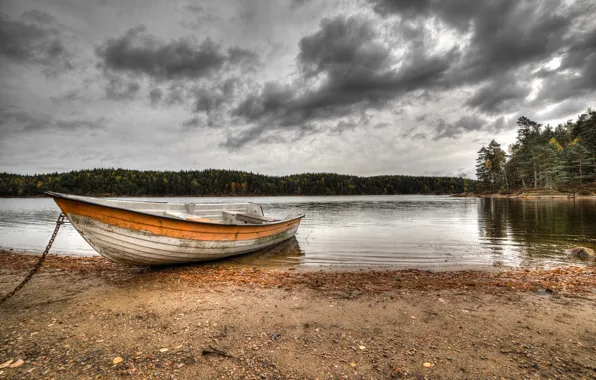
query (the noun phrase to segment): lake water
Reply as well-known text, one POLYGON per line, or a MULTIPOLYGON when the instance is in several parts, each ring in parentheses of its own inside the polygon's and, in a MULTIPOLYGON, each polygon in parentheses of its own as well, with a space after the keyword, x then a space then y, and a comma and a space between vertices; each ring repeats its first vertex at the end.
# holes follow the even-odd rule
MULTIPOLYGON (((300 212, 306 215, 302 222, 295 239, 271 250, 222 261, 225 265, 258 266, 329 266, 333 267, 362 266, 433 269, 442 269, 499 265, 539 267, 583 263, 564 254, 564 249, 577 245, 596 248, 596 200, 535 200, 458 198, 443 196, 396 195, 390 196, 260 197, 248 198, 151 198, 181 202, 256 202, 262 205, 266 215, 282 217, 292 212, 300 212)), ((39 253, 44 250, 60 211, 51 198, 0 199, 0 248, 39 253)), ((94 251, 68 223, 61 228, 51 252, 59 254, 80 255, 97 255, 94 251)))

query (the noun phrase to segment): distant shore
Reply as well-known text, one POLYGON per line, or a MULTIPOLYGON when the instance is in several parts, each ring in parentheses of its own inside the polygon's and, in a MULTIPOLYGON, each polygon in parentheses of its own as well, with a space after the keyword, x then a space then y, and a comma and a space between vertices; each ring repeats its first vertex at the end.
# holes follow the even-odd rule
MULTIPOLYGON (((110 194, 88 195, 82 195, 100 198, 248 198, 252 197, 256 198, 265 197, 348 197, 371 196, 383 196, 406 195, 442 196, 458 196, 461 194, 449 193, 426 194, 418 193, 412 193, 410 194, 350 194, 328 195, 316 195, 294 194, 288 194, 266 195, 261 194, 229 195, 164 195, 118 195, 110 194)), ((24 196, 20 197, 8 196, 0 196, 0 199, 25 199, 48 198, 52 198, 45 195, 36 195, 34 196, 24 196)))
MULTIPOLYGON (((308 272, 198 265, 154 269, 119 266, 104 259, 49 256, 39 273, 19 292, 0 307, 0 377, 10 379, 29 377, 84 378, 233 378, 267 379, 274 378, 482 378, 504 377, 589 378, 595 374, 596 337, 586 332, 595 330, 596 266, 508 270, 488 273, 475 271, 435 272, 415 270, 388 271, 308 272)), ((0 250, 0 295, 6 294, 25 276, 37 258, 0 250)))
POLYGON ((513 192, 501 192, 489 193, 485 192, 481 193, 467 193, 455 194, 451 196, 458 197, 494 198, 508 198, 531 199, 596 199, 596 194, 590 191, 576 192, 565 192, 553 190, 528 190, 530 189, 513 192))

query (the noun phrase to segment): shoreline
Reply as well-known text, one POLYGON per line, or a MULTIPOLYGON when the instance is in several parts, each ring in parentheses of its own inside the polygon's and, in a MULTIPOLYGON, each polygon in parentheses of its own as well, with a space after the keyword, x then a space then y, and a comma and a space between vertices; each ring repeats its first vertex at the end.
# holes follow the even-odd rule
MULTIPOLYGON (((0 368, 0 378, 119 378, 247 378, 432 378, 545 377, 549 378, 592 377, 596 374, 593 358, 596 352, 596 309, 596 266, 489 271, 469 271, 434 272, 419 270, 304 271, 199 265, 158 268, 140 268, 118 265, 101 258, 74 258, 49 255, 40 272, 20 291, 0 307, 0 364, 23 359, 21 366, 0 368)), ((29 272, 37 257, 2 251, 0 255, 0 294, 8 292, 29 272)))
MULTIPOLYGON (((430 194, 413 193, 404 193, 400 194, 342 194, 336 195, 322 194, 316 195, 294 194, 258 195, 251 194, 241 195, 133 195, 108 195, 104 194, 100 195, 82 195, 85 196, 100 198, 248 198, 271 197, 337 197, 382 196, 407 195, 438 196, 457 196, 457 193, 430 194)), ((37 196, 28 196, 18 197, 0 196, 0 199, 28 199, 51 198, 51 197, 44 195, 39 195, 37 196)))
MULTIPOLYGON (((201 275, 213 282, 214 274, 221 277, 222 272, 229 276, 225 281, 233 281, 237 275, 247 272, 258 274, 251 278, 258 284, 262 277, 267 277, 267 284, 282 285, 287 280, 309 285, 311 280, 319 281, 323 276, 333 280, 349 275, 356 281, 366 281, 370 283, 383 283, 390 287, 399 284, 399 288, 403 287, 404 281, 394 276, 414 274, 414 279, 428 287, 431 283, 435 286, 465 287, 473 282, 475 289, 497 287, 511 287, 520 291, 532 291, 538 289, 550 289, 557 292, 596 292, 596 266, 587 261, 585 265, 569 265, 550 268, 498 267, 493 266, 463 267, 452 270, 440 268, 436 270, 381 267, 339 267, 335 269, 323 267, 306 267, 300 268, 279 266, 263 267, 247 266, 219 261, 159 267, 137 266, 130 266, 114 263, 100 256, 71 256, 48 254, 42 268, 52 271, 79 273, 88 273, 98 275, 109 272, 115 275, 130 275, 157 276, 166 275, 196 277, 201 275), (572 280, 573 286, 569 289, 565 280, 572 280), (555 273, 564 277, 560 279, 552 277, 555 273), (441 281, 448 279, 447 284, 441 281)), ((30 269, 40 256, 21 252, 0 250, 0 272, 11 276, 30 269)))
POLYGON ((535 191, 537 192, 528 191, 526 192, 518 192, 509 194, 497 193, 467 193, 452 195, 453 197, 472 198, 493 198, 506 199, 504 198, 513 199, 550 199, 573 200, 581 199, 582 200, 592 200, 596 199, 596 194, 581 194, 577 193, 573 196, 570 196, 570 193, 560 192, 547 192, 535 191))

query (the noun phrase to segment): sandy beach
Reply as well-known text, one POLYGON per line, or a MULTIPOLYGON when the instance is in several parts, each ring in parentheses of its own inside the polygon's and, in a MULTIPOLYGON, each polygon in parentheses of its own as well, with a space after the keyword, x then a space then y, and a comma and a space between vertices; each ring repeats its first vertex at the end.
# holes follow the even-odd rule
MULTIPOLYGON (((302 271, 199 265, 154 269, 119 266, 100 258, 49 257, 39 272, 20 292, 0 306, 0 378, 14 379, 29 378, 81 379, 102 378, 162 378, 181 379, 214 378, 284 379, 288 378, 351 379, 427 378, 431 379, 478 378, 596 378, 596 266, 535 270, 463 271, 449 272, 407 271, 302 271)), ((0 295, 12 290, 34 264, 36 257, 4 251, 0 253, 0 295)))

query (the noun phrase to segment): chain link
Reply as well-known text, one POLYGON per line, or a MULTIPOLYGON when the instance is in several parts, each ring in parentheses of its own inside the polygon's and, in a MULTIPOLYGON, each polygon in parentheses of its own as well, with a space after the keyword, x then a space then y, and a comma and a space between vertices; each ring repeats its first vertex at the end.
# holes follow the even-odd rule
POLYGON ((65 214, 61 213, 58 218, 56 222, 56 226, 52 235, 45 250, 42 255, 37 262, 34 267, 27 276, 16 288, 5 296, 0 300, 0 305, 10 298, 26 284, 38 270, 41 266, 50 250, 51 247, 57 235, 61 225, 64 224, 65 214))

